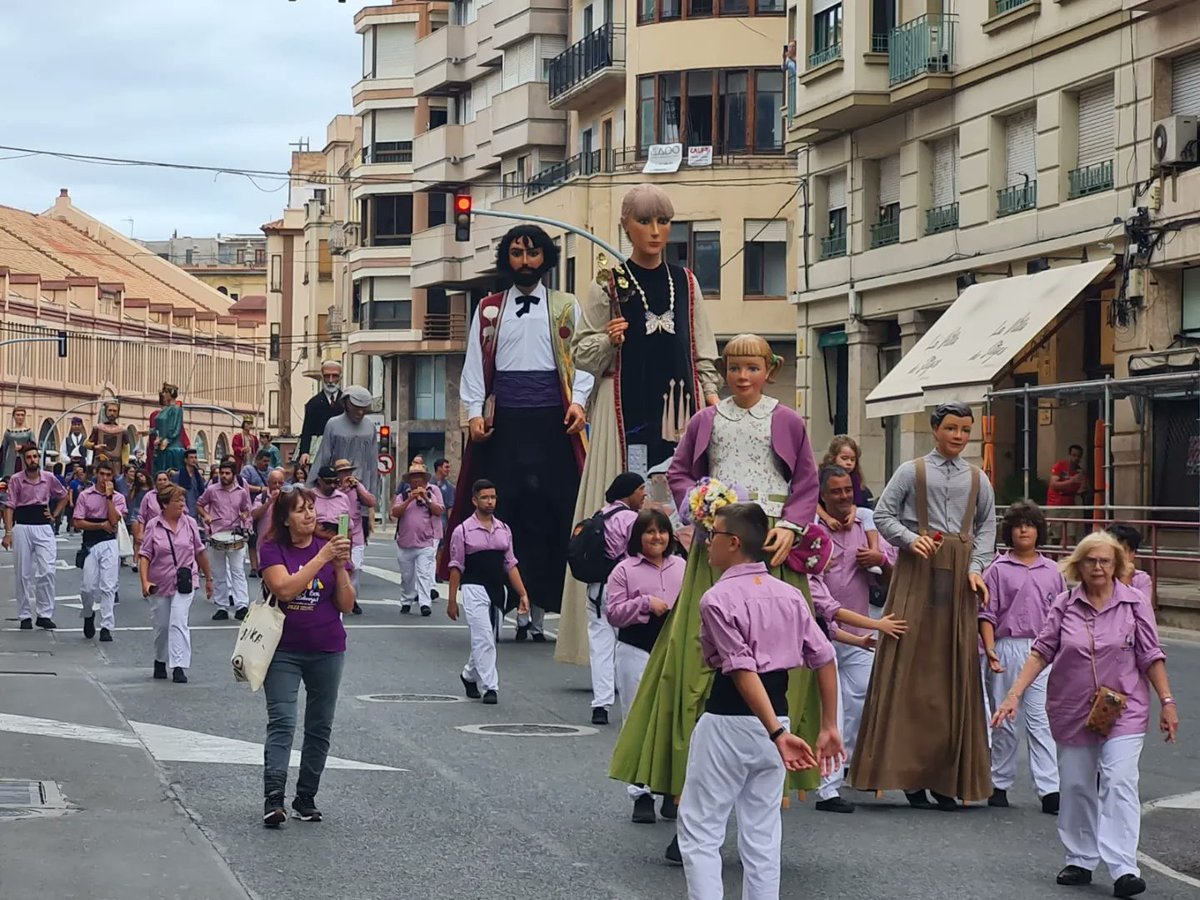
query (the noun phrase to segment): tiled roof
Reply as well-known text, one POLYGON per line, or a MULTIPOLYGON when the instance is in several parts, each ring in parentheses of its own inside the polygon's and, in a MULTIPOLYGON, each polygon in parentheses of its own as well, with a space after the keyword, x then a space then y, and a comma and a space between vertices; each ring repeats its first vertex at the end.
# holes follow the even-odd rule
POLYGON ((229 312, 234 314, 246 312, 265 312, 267 305, 267 299, 265 295, 247 295, 243 296, 229 307, 229 312))

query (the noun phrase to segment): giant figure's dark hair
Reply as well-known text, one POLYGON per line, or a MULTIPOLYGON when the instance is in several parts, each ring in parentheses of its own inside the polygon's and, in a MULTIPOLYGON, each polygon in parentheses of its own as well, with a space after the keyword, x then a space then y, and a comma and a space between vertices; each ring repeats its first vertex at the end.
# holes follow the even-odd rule
POLYGON ((506 233, 499 243, 497 250, 496 267, 498 272, 510 278, 513 273, 509 260, 509 250, 514 242, 521 239, 528 240, 532 245, 541 249, 545 260, 543 272, 557 267, 559 259, 559 250, 550 237, 542 228, 531 224, 523 224, 515 227, 506 233))

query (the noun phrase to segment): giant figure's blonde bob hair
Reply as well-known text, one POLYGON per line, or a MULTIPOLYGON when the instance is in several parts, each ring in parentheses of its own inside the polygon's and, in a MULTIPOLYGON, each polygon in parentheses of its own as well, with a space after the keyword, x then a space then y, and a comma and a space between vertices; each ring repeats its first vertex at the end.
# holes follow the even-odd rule
POLYGON ((760 335, 749 333, 744 333, 736 336, 729 341, 724 348, 720 362, 720 367, 723 371, 730 357, 757 357, 764 360, 768 375, 768 382, 773 382, 774 376, 783 363, 782 357, 774 353, 768 341, 760 335))

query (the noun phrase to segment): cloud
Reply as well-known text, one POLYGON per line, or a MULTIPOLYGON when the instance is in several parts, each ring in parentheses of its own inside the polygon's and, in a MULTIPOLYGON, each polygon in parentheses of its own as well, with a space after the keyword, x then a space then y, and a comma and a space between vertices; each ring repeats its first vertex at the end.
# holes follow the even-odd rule
MULTIPOLYGON (((4 0, 4 22, 0 29, 0 84, 6 84, 3 144, 95 155, 281 171, 288 167, 292 142, 307 137, 313 150, 322 148, 329 119, 351 110, 350 90, 361 74, 361 39, 354 31, 353 16, 364 3, 327 0, 56 0, 4 0)), ((241 177, 128 166, 101 166, 46 157, 4 159, 12 153, 0 150, 0 204, 38 211, 49 208, 60 187, 68 187, 77 206, 124 231, 132 218, 135 236, 150 240, 180 233, 250 232, 279 215, 286 202, 286 189, 268 193, 241 177)), ((278 182, 259 182, 269 192, 278 182)))

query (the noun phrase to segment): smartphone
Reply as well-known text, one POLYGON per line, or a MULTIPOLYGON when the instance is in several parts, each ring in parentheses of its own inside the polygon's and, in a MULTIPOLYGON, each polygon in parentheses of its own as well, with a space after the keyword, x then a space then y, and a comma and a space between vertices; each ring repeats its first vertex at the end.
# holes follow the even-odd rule
POLYGON ((340 514, 338 522, 338 536, 343 537, 348 537, 350 533, 350 518, 348 514, 340 514))

